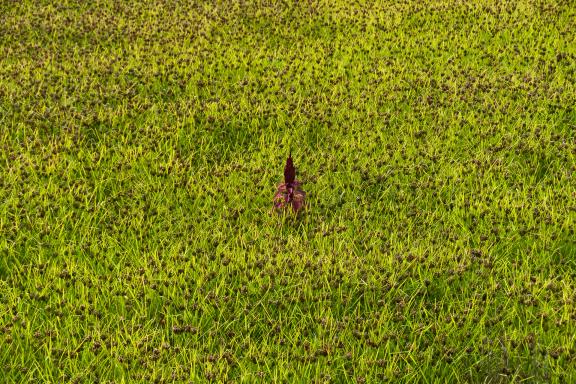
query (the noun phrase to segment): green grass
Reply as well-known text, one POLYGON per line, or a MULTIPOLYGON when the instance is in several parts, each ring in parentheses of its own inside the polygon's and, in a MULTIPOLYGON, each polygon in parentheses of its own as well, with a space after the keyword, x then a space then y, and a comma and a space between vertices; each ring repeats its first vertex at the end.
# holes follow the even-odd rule
POLYGON ((576 381, 576 179, 576 9, 570 1, 363 1, 197 1, 162 0, 137 2, 0 1, 0 379, 7 383, 36 382, 279 382, 568 383, 576 381), (296 218, 271 213, 272 199, 290 148, 308 199, 307 213, 296 218))

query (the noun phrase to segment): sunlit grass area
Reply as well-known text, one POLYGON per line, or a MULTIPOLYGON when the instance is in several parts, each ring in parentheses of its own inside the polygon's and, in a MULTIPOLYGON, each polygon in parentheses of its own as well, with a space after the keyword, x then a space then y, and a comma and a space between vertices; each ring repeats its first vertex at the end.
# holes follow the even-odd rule
POLYGON ((576 7, 569 1, 264 1, 0 1, 0 371, 3 382, 228 383, 369 383, 392 382, 455 383, 568 383, 576 381, 576 178, 576 7), (273 200, 290 149, 308 205, 299 215, 273 212, 273 200))

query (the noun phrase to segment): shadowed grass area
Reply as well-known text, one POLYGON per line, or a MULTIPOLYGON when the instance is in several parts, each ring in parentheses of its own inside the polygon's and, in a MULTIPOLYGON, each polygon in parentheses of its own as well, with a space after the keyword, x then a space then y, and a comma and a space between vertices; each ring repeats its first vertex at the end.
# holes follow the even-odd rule
POLYGON ((0 2, 0 371, 5 382, 301 382, 558 383, 574 381, 575 288, 576 151, 574 7, 568 2, 522 0, 511 2, 357 2, 178 1, 0 2), (299 217, 272 214, 272 200, 290 148, 307 198, 308 210, 299 217))

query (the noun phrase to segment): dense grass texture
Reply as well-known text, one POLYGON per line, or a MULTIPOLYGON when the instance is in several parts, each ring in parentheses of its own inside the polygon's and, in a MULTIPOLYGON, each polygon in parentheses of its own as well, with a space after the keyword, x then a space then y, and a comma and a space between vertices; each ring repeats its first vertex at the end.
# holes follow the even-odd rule
POLYGON ((531 0, 503 1, 291 1, 13 1, 0 1, 0 371, 1 382, 284 383, 565 383, 576 382, 576 59, 576 7, 573 1, 531 0), (290 148, 307 200, 307 210, 298 215, 273 213, 272 202, 290 148))

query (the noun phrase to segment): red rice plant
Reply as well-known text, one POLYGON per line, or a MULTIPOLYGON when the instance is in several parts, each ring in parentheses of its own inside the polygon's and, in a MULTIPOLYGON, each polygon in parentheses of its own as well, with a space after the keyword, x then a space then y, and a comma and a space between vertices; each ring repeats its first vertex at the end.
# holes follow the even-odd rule
POLYGON ((301 187, 301 183, 296 180, 296 172, 290 152, 289 158, 288 156, 284 170, 284 182, 279 184, 274 199, 274 208, 279 212, 291 206, 293 213, 298 213, 305 205, 305 193, 301 187))

